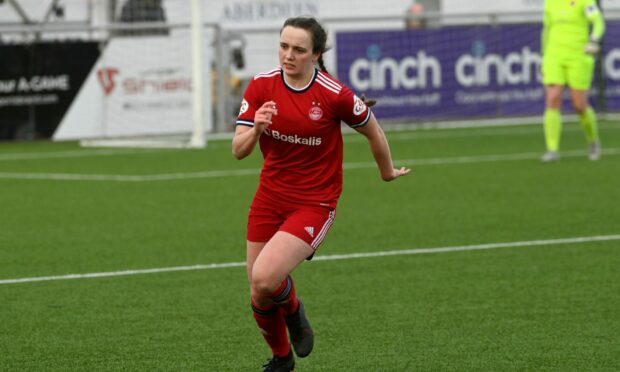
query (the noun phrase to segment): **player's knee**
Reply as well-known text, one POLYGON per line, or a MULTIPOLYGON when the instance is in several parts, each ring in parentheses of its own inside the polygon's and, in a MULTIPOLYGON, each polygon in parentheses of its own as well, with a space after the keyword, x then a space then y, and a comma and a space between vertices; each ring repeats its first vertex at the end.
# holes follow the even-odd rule
POLYGON ((251 294, 252 298, 258 300, 266 298, 270 298, 271 296, 276 290, 280 284, 266 275, 261 275, 255 272, 252 277, 251 286, 251 294))
POLYGON ((561 95, 551 95, 547 97, 546 102, 546 106, 549 108, 557 109, 560 108, 562 99, 561 100, 561 95))
POLYGON ((549 108, 556 109, 560 108, 562 100, 562 98, 561 94, 555 94, 555 91, 554 93, 548 94, 545 101, 546 101, 546 107, 549 108))
POLYGON ((581 114, 585 112, 587 108, 587 102, 575 101, 573 101, 573 107, 577 114, 581 114))

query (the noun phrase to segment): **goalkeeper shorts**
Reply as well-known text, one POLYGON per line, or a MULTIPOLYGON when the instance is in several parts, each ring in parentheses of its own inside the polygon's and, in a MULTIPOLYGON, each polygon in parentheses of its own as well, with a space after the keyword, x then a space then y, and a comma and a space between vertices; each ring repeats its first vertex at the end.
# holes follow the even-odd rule
POLYGON ((544 55, 542 65, 543 85, 566 85, 573 89, 580 90, 589 90, 591 86, 593 75, 595 58, 584 53, 575 55, 544 55))

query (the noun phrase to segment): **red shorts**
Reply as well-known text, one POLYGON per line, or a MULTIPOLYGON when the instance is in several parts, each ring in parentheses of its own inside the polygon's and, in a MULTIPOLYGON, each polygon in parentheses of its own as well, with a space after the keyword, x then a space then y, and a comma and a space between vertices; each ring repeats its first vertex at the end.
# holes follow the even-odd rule
POLYGON ((286 207, 263 204, 255 200, 250 209, 248 221, 247 240, 254 242, 267 242, 279 231, 283 231, 291 234, 301 239, 307 243, 316 251, 324 239, 335 218, 335 210, 324 207, 302 206, 286 207))

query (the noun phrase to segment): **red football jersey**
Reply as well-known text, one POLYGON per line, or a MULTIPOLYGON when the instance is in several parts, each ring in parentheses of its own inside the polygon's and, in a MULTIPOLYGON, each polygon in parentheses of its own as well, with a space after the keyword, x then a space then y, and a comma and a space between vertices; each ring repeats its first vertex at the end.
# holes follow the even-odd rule
POLYGON ((271 124, 260 137, 259 142, 264 161, 256 197, 267 202, 292 204, 319 205, 335 208, 342 189, 342 172, 343 150, 341 127, 341 121, 353 128, 365 125, 369 120, 371 113, 369 108, 348 88, 326 73, 315 69, 314 75, 308 85, 300 89, 295 89, 286 83, 282 69, 277 68, 268 72, 258 74, 250 82, 245 92, 236 125, 253 126, 255 113, 265 102, 272 101, 276 103, 277 115, 273 115, 271 124))

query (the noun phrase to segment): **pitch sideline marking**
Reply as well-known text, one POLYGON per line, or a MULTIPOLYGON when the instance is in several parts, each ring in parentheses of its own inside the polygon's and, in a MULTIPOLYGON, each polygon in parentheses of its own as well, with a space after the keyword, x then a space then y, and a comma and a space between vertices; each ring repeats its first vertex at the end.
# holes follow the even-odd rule
MULTIPOLYGON (((541 130, 539 126, 533 123, 523 124, 477 125, 465 125, 461 123, 457 126, 451 126, 441 127, 437 130, 423 126, 418 128, 408 128, 404 130, 386 128, 390 141, 395 141, 419 139, 438 138, 481 137, 496 135, 530 134, 541 130), (459 130, 466 130, 472 128, 485 128, 485 130, 464 133, 459 130), (517 127, 515 128, 506 128, 506 125, 517 127)), ((130 148, 121 149, 117 148, 106 148, 102 149, 51 151, 28 153, 0 153, 0 161, 8 161, 42 159, 88 157, 156 153, 174 151, 179 151, 178 149, 160 148, 156 149, 150 148, 146 149, 130 148)), ((221 134, 211 135, 211 139, 217 143, 231 140, 234 133, 225 133, 221 134)), ((367 140, 362 136, 352 136, 345 138, 345 142, 362 142, 367 140)), ((563 131, 582 131, 578 126, 567 126, 563 131)), ((620 129, 614 122, 606 124, 605 129, 620 129)), ((354 129, 349 131, 354 134, 354 129)))
POLYGON ((0 154, 0 161, 29 160, 33 160, 61 158, 70 158, 84 157, 105 156, 127 155, 138 154, 145 154, 166 151, 173 151, 169 149, 160 149, 156 150, 150 149, 98 149, 96 150, 77 150, 55 151, 42 152, 22 153, 6 153, 0 154))
MULTIPOLYGON (((142 182, 208 178, 255 175, 260 172, 260 168, 249 168, 251 169, 223 170, 177 173, 142 175, 113 175, 91 174, 49 173, 0 172, 0 179, 41 180, 84 181, 142 182)), ((462 156, 447 158, 403 159, 395 160, 395 164, 402 165, 416 166, 462 164, 506 161, 533 160, 539 158, 540 153, 514 153, 516 154, 482 155, 462 156)), ((377 165, 373 162, 361 162, 353 163, 349 162, 343 164, 343 169, 355 169, 372 168, 377 165)), ((561 157, 576 157, 587 156, 583 150, 564 151, 561 157)), ((603 149, 603 155, 620 155, 620 148, 603 149)))
MULTIPOLYGON (((605 235, 556 239, 495 243, 429 248, 422 248, 373 252, 365 252, 346 254, 342 254, 319 256, 315 257, 312 261, 322 261, 345 260, 360 258, 368 258, 407 255, 442 253, 510 248, 568 244, 585 243, 604 241, 611 241, 620 240, 620 234, 616 235, 605 235)), ((36 282, 108 277, 127 276, 157 273, 187 271, 218 269, 236 267, 245 267, 245 262, 229 262, 227 263, 199 264, 198 265, 145 269, 79 274, 72 274, 53 276, 8 279, 0 280, 0 285, 36 282)))

